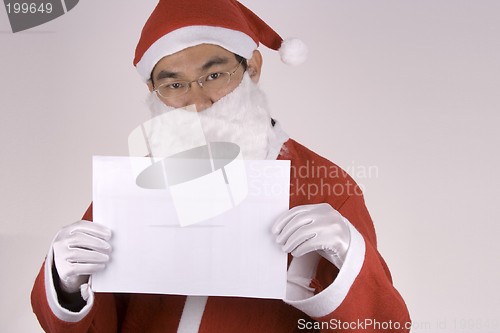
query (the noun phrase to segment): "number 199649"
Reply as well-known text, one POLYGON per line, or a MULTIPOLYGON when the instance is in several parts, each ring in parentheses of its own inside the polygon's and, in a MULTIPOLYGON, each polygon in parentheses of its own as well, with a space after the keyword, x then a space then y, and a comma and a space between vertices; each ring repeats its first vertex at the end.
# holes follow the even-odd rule
POLYGON ((52 3, 43 3, 39 4, 35 3, 28 3, 7 3, 6 5, 8 14, 14 13, 15 14, 26 14, 45 13, 49 14, 53 11, 52 3))

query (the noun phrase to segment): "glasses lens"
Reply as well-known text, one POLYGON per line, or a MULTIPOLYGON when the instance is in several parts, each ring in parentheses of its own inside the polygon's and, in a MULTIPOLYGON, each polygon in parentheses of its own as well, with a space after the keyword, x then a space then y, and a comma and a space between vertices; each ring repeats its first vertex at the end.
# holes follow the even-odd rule
POLYGON ((157 90, 160 95, 164 98, 171 98, 183 95, 184 94, 189 90, 189 82, 175 82, 173 83, 166 83, 159 86, 157 90))
POLYGON ((202 83, 203 81, 203 89, 207 91, 208 92, 217 92, 226 87, 230 80, 230 74, 225 72, 218 72, 216 73, 212 73, 204 77, 202 83))

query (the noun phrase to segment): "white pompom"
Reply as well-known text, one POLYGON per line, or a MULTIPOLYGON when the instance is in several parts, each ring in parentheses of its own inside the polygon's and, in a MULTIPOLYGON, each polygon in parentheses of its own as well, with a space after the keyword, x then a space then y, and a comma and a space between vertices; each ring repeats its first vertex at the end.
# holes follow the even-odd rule
POLYGON ((306 61, 308 54, 308 49, 306 45, 302 40, 294 38, 290 38, 292 39, 287 39, 282 42, 279 52, 281 59, 285 64, 296 66, 301 64, 306 61))

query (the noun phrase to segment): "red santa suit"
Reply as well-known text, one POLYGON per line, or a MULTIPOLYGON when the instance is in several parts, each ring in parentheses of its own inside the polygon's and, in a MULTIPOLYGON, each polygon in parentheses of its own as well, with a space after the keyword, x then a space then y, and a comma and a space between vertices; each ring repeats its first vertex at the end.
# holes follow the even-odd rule
MULTIPOLYGON (((60 304, 54 283, 53 252, 49 253, 35 281, 31 297, 33 309, 41 325, 46 332, 59 333, 67 332, 126 333, 148 332, 157 333, 198 331, 202 333, 242 332, 305 332, 309 331, 338 332, 409 332, 410 322, 408 311, 402 298, 393 285, 389 270, 377 249, 377 242, 373 224, 365 205, 361 190, 350 176, 338 166, 287 137, 276 123, 277 139, 271 146, 268 157, 291 161, 290 208, 307 204, 328 203, 349 221, 351 239, 346 259, 340 270, 328 261, 321 259, 316 270, 305 257, 289 258, 287 299, 281 300, 228 297, 215 297, 201 298, 172 295, 90 293, 83 307, 75 312, 69 311, 60 304)), ((82 219, 92 220, 91 206, 82 219)))

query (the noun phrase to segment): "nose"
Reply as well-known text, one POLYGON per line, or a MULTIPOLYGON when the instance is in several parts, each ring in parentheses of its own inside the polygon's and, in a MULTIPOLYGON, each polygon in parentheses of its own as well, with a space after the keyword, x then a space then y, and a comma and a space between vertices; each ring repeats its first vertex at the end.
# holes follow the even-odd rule
POLYGON ((201 86, 195 83, 192 83, 192 85, 190 91, 188 92, 189 96, 188 101, 188 105, 192 105, 195 104, 197 112, 200 112, 212 106, 213 102, 211 98, 206 93, 201 86))

